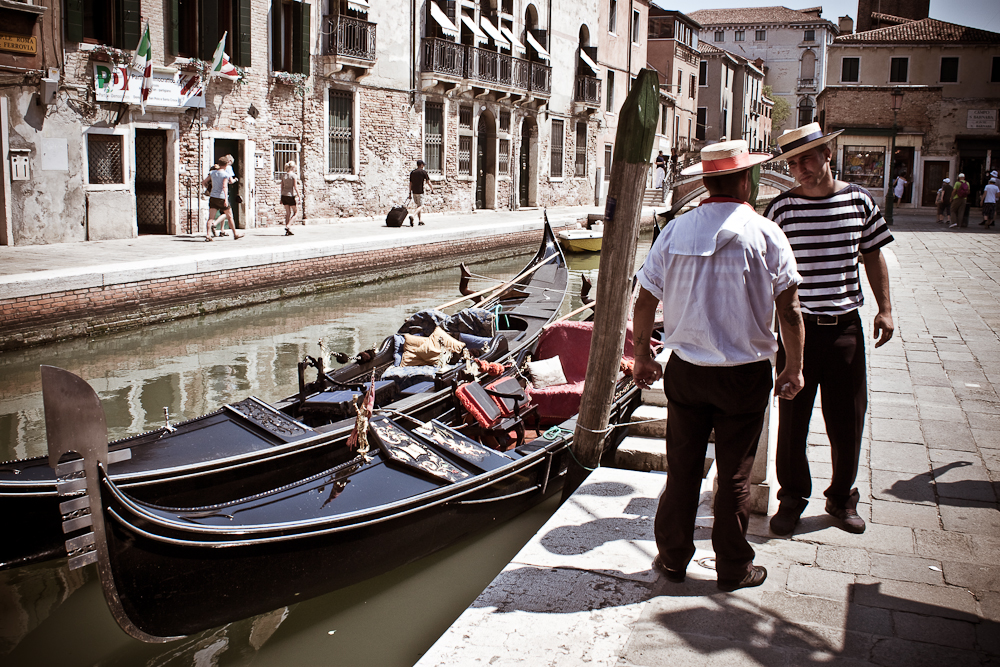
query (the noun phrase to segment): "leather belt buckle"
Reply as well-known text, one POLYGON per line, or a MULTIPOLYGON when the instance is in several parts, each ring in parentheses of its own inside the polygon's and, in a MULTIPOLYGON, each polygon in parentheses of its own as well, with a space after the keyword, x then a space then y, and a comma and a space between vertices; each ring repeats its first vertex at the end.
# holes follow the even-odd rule
POLYGON ((815 316, 816 324, 821 325, 837 325, 839 317, 838 315, 824 315, 820 314, 815 316))

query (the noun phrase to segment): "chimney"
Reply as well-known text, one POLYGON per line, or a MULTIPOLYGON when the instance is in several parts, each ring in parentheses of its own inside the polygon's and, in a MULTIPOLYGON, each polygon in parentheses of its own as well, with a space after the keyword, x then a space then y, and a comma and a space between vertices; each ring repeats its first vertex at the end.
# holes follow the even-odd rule
POLYGON ((848 15, 839 17, 839 26, 840 34, 844 35, 848 34, 852 34, 854 29, 854 22, 852 18, 848 15))

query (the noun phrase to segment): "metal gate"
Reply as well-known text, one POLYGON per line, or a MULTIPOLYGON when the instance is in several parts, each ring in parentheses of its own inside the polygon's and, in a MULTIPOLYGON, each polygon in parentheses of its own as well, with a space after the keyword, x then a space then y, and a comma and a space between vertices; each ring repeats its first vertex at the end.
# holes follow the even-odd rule
POLYGON ((166 148, 167 136, 165 131, 141 129, 137 129, 135 139, 135 189, 138 233, 143 234, 167 234, 166 177, 166 148))

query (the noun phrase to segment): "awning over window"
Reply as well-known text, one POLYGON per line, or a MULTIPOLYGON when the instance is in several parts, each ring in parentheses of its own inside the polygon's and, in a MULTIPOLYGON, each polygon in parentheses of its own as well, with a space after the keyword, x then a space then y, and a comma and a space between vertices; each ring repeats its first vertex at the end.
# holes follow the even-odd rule
POLYGON ((347 0, 347 6, 351 9, 353 9, 357 11, 366 13, 370 11, 370 6, 367 0, 347 0))
POLYGON ((547 51, 535 38, 529 30, 525 32, 527 42, 538 54, 542 58, 550 61, 551 57, 547 51))
POLYGON ((450 37, 458 37, 459 32, 457 28, 435 1, 430 0, 431 16, 439 25, 443 33, 450 37))
POLYGON ((526 48, 516 37, 509 28, 502 26, 500 28, 501 33, 509 40, 516 52, 522 55, 526 52, 526 48))
POLYGON ((599 75, 600 72, 598 66, 581 47, 580 52, 580 58, 588 68, 592 71, 594 75, 599 75))
POLYGON ((480 19, 482 27, 490 36, 499 47, 511 49, 511 45, 496 27, 483 15, 480 19))
POLYGON ((488 42, 488 37, 479 27, 472 18, 471 18, 463 12, 461 15, 461 21, 472 33, 477 44, 488 42))

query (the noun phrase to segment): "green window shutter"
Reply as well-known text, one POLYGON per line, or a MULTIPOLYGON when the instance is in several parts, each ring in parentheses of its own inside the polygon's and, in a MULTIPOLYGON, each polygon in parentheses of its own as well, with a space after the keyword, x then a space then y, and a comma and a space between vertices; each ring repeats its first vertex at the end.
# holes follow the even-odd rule
POLYGON ((83 0, 66 0, 65 5, 65 28, 66 40, 69 42, 81 42, 83 39, 83 0))
POLYGON ((310 71, 310 48, 311 4, 303 2, 299 2, 294 5, 297 15, 293 11, 293 20, 295 21, 293 37, 293 60, 297 73, 309 75, 310 71))
POLYGON ((238 41, 236 36, 234 36, 233 49, 235 51, 234 58, 235 63, 245 68, 251 66, 251 0, 239 0, 237 11, 238 11, 238 41))
POLYGON ((119 20, 121 40, 116 46, 121 49, 134 50, 138 45, 141 35, 141 26, 140 22, 141 16, 140 0, 121 0, 119 7, 119 20))
POLYGON ((201 18, 200 31, 200 58, 211 63, 222 32, 219 25, 219 0, 201 0, 200 14, 201 18))
POLYGON ((169 42, 169 53, 175 55, 179 53, 180 47, 180 0, 170 0, 170 11, 168 33, 167 37, 169 42))

